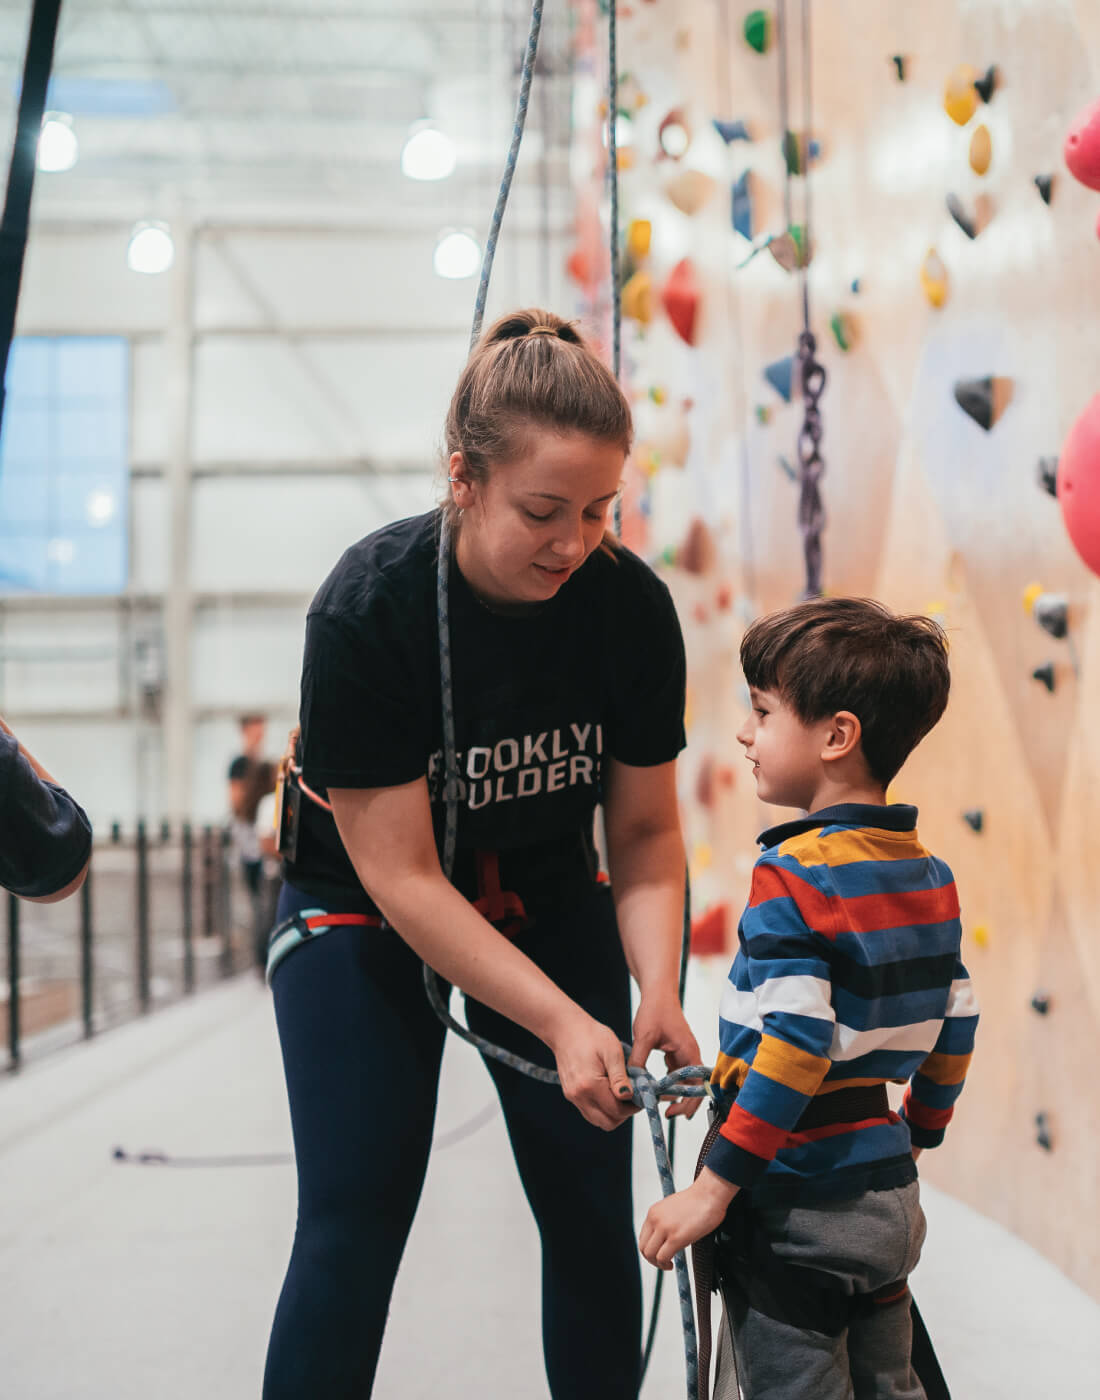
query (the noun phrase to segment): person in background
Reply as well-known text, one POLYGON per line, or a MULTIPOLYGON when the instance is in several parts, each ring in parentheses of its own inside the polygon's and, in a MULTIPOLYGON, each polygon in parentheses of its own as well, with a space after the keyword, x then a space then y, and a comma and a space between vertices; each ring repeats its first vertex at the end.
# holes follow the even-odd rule
POLYGON ((263 868, 262 852, 257 829, 257 813, 261 800, 275 789, 276 767, 263 757, 267 721, 262 714, 248 713, 240 717, 242 752, 232 760, 228 773, 229 804, 232 815, 232 831, 246 885, 255 904, 259 900, 263 868))
POLYGON ((91 856, 92 832, 86 813, 17 739, 8 725, 0 718, 0 887, 23 899, 40 903, 59 902, 79 890, 86 877, 91 856))

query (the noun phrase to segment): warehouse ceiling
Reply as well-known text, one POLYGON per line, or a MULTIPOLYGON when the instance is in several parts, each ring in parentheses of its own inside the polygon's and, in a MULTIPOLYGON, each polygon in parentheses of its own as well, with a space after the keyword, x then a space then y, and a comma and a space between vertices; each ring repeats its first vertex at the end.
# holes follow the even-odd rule
MULTIPOLYGON (((436 221, 487 223, 510 137, 518 76, 529 20, 527 0, 132 0, 64 0, 48 107, 68 113, 79 144, 79 161, 70 171, 37 175, 34 214, 39 222, 184 216, 197 222, 261 222, 321 225, 364 222, 398 228, 436 221), (430 117, 455 140, 459 159, 455 175, 436 183, 412 182, 400 174, 400 154, 412 122, 430 117)), ((536 82, 516 185, 515 218, 534 221, 546 206, 547 190, 562 192, 567 178, 570 123, 570 25, 568 0, 546 6, 536 82)), ((0 132, 6 176, 31 7, 30 0, 0 0, 0 58, 4 99, 0 132)))

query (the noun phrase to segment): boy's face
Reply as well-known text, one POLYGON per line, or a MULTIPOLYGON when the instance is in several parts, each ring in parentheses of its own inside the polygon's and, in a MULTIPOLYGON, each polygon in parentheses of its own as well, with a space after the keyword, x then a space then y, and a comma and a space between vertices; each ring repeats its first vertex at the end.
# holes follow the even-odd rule
POLYGON ((746 758, 753 763, 759 799, 769 804, 809 810, 823 775, 822 755, 833 723, 829 718, 812 724, 805 724, 776 692, 750 687, 751 710, 736 739, 746 748, 746 758))

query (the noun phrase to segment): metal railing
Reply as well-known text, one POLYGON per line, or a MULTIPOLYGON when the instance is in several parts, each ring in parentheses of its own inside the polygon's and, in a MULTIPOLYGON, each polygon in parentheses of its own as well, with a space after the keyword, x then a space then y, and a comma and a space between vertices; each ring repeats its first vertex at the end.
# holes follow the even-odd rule
POLYGON ((92 1036, 111 1026, 149 1012, 253 965, 258 909, 238 872, 227 829, 186 825, 175 831, 163 823, 152 836, 145 821, 129 833, 114 825, 107 840, 96 840, 87 879, 77 896, 57 904, 34 904, 7 894, 6 969, 0 992, 0 1031, 7 1052, 0 1069, 17 1070, 26 1059, 92 1036))

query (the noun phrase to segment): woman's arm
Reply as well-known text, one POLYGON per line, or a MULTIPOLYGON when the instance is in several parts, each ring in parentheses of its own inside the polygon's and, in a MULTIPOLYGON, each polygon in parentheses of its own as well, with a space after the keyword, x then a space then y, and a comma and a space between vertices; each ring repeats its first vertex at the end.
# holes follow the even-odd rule
MULTIPOLYGON (((624 952, 640 991, 640 1003, 634 1025, 634 1045, 629 1063, 643 1065, 653 1048, 664 1051, 668 1069, 700 1063, 700 1048, 683 1015, 678 992, 683 923, 685 856, 679 820, 674 762, 644 768, 609 760, 604 820, 611 878, 624 952)), ((694 1114, 702 1100, 693 1098, 676 1105, 668 1113, 694 1114)))
POLYGON ((614 1033, 586 1013, 529 959, 490 925, 446 879, 438 861, 426 781, 422 778, 401 786, 371 789, 328 789, 340 837, 363 885, 385 917, 409 946, 443 978, 538 1036, 554 1052, 565 1095, 593 1124, 609 1130, 633 1113, 632 1094, 621 1047, 614 1033))

